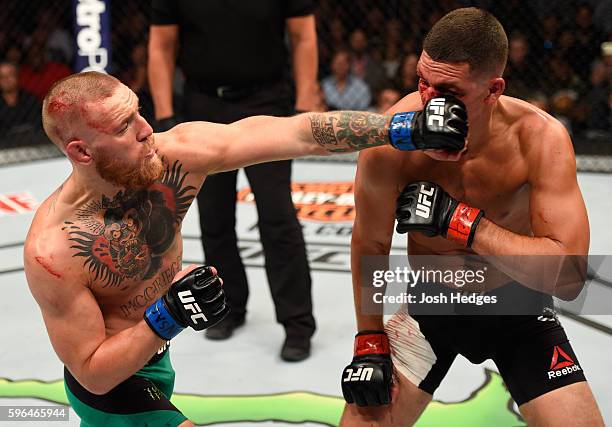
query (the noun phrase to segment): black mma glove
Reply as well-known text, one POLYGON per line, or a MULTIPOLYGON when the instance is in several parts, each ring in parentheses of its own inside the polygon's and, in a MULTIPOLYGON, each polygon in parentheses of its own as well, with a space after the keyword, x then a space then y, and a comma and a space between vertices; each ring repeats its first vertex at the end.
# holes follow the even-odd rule
POLYGON ((222 320, 229 312, 221 282, 218 276, 214 274, 210 266, 202 266, 195 269, 177 281, 173 282, 167 293, 147 308, 144 314, 144 319, 151 329, 161 338, 165 340, 170 340, 188 326, 199 331, 212 326, 222 320))
POLYGON ((180 123, 182 122, 174 115, 172 115, 172 116, 157 120, 155 124, 155 132, 164 132, 169 130, 180 123))
POLYGON ((453 151, 459 151, 464 148, 468 130, 467 111, 463 102, 456 98, 449 96, 439 96, 428 101, 422 111, 397 113, 393 115, 389 128, 389 136, 391 145, 397 149, 404 151, 438 149, 453 151))
POLYGON ((404 233, 412 231, 416 231, 431 237, 438 235, 459 243, 466 247, 471 246, 478 223, 484 215, 484 211, 467 205, 452 198, 439 186, 433 183, 420 181, 408 184, 397 199, 396 210, 397 225, 396 229, 398 233, 404 233))
POLYGON ((341 382, 342 390, 345 401, 350 404, 355 403, 359 406, 377 406, 391 403, 392 367, 388 338, 384 331, 364 331, 358 333, 355 338, 354 355, 352 362, 344 369, 341 382))

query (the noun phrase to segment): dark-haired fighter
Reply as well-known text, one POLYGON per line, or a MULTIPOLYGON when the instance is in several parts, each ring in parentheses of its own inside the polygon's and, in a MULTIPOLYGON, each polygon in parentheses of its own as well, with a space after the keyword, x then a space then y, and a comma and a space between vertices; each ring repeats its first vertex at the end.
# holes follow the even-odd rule
MULTIPOLYGON (((362 304, 362 296, 368 296, 367 284, 361 282, 362 256, 389 254, 396 214, 399 232, 408 232, 408 255, 430 255, 473 254, 498 256, 517 255, 585 256, 589 249, 589 228, 586 210, 578 184, 572 143, 564 127, 553 117, 521 100, 501 95, 506 85, 502 77, 507 55, 507 37, 500 23, 490 14, 474 7, 452 11, 435 24, 426 37, 417 68, 419 79, 418 92, 407 95, 389 112, 415 110, 441 94, 454 95, 466 104, 469 121, 468 148, 456 162, 441 162, 449 157, 441 153, 400 153, 383 146, 360 154, 356 182, 356 217, 352 239, 352 268, 358 331, 353 362, 342 372, 342 386, 347 405, 340 424, 347 426, 408 426, 416 422, 459 353, 476 364, 492 358, 528 425, 603 426, 602 418, 577 358, 560 323, 552 313, 517 316, 446 316, 410 315, 410 307, 396 314, 383 326, 382 315, 369 315, 362 304), (429 202, 431 207, 418 212, 417 199, 429 202), (392 388, 393 370, 398 378, 392 388)), ((553 295, 572 300, 581 290, 582 282, 559 287, 554 276, 534 284, 519 266, 496 263, 488 289, 514 281, 504 288, 528 297, 553 295)))

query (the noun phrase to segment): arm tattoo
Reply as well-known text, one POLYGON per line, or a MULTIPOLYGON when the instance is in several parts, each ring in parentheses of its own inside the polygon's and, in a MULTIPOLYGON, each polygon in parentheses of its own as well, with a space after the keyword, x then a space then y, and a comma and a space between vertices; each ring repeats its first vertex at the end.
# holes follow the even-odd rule
POLYGON ((330 145, 334 146, 338 144, 338 140, 336 137, 333 124, 334 117, 330 115, 318 114, 312 114, 309 116, 311 123, 312 133, 315 140, 318 144, 328 149, 330 145))
POLYGON ((314 140, 320 145, 331 152, 345 152, 356 151, 370 147, 383 145, 389 143, 388 128, 391 117, 373 113, 353 111, 339 111, 328 113, 311 113, 309 117, 314 140))

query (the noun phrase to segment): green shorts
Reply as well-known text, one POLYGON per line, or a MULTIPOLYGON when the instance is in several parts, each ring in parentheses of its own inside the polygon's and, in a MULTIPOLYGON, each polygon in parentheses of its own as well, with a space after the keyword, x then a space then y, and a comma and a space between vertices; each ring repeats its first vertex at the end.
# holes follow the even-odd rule
POLYGON ((187 419, 170 401, 174 385, 175 372, 172 367, 168 349, 155 356, 140 370, 106 394, 98 395, 91 393, 81 386, 65 367, 64 372, 64 383, 69 402, 74 410, 81 419, 81 427, 109 426, 118 427, 139 426, 137 427, 177 426, 187 419))

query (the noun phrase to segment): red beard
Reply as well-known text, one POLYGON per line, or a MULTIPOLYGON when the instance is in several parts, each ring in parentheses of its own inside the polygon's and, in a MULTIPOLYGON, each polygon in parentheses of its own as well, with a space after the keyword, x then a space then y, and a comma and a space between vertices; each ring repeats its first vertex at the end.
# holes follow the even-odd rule
POLYGON ((101 150, 96 153, 95 167, 98 173, 104 180, 114 185, 121 187, 140 189, 148 187, 154 182, 162 177, 164 169, 161 159, 156 154, 148 158, 144 157, 139 161, 132 164, 124 160, 116 153, 109 153, 101 150))

